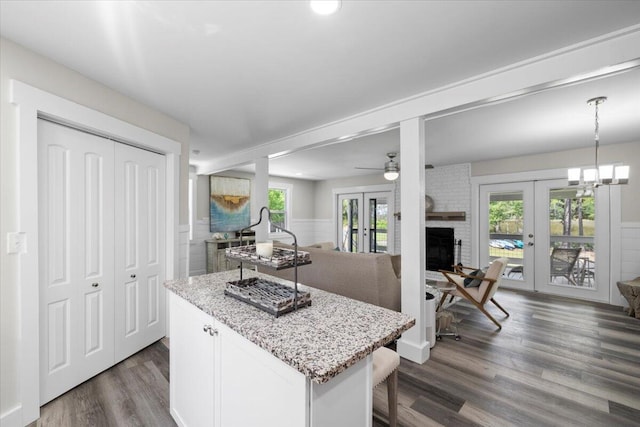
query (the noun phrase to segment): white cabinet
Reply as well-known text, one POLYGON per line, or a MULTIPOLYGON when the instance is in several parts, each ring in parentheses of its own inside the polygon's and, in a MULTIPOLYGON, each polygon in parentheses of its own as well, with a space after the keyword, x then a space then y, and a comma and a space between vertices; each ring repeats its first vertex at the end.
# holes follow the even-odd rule
POLYGON ((273 356, 269 353, 223 325, 220 325, 221 350, 220 355, 220 426, 229 427, 263 426, 294 427, 306 426, 308 401, 307 380, 303 374, 273 356))
POLYGON ((213 318, 173 293, 169 293, 171 314, 170 323, 170 411, 174 419, 180 426, 187 427, 209 426, 220 425, 215 420, 216 394, 215 390, 216 380, 216 351, 219 345, 219 337, 217 333, 216 324, 213 318))
POLYGON ((170 411, 177 424, 183 427, 245 427, 249 426, 274 427, 313 427, 370 426, 372 418, 371 354, 325 384, 315 384, 303 374, 229 328, 174 293, 169 291, 170 308, 170 411))

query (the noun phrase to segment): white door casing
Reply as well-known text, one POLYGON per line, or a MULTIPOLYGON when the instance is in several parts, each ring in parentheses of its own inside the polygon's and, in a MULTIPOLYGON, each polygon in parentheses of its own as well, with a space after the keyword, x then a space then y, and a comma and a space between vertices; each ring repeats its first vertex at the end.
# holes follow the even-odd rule
POLYGON ((46 121, 39 120, 40 202, 47 214, 40 217, 41 239, 40 254, 43 265, 40 282, 42 287, 40 330, 41 405, 45 403, 164 336, 165 328, 164 252, 165 248, 165 161, 164 156, 46 121))
POLYGON ((165 201, 165 165, 164 156, 121 144, 115 144, 115 193, 116 249, 115 264, 116 278, 115 301, 117 309, 115 320, 115 358, 118 362, 157 340, 165 335, 165 314, 166 308, 164 283, 165 217, 163 208, 165 201))
POLYGON ((40 373, 41 377, 40 404, 45 403, 112 365, 114 360, 113 344, 114 334, 114 265, 113 168, 114 142, 39 119, 39 199, 43 215, 40 215, 41 242, 40 249, 41 264, 40 275, 41 296, 40 303, 40 338, 41 354, 40 373))
POLYGON ((181 144, 175 140, 162 136, 95 110, 78 104, 16 80, 10 80, 9 100, 19 113, 16 117, 16 126, 19 150, 18 155, 18 178, 19 188, 18 207, 19 221, 17 227, 25 236, 28 241, 26 250, 19 255, 19 280, 17 284, 20 295, 20 362, 19 366, 20 398, 19 416, 24 426, 39 418, 40 396, 40 292, 40 219, 44 214, 40 212, 38 199, 39 189, 39 174, 33 171, 35 159, 38 159, 38 117, 53 118, 57 121, 105 135, 112 139, 129 142, 165 155, 166 173, 166 197, 164 209, 166 217, 165 275, 167 279, 173 279, 178 270, 176 253, 177 247, 179 179, 181 144))
POLYGON ((614 236, 610 234, 610 229, 617 229, 612 212, 619 211, 619 193, 614 191, 612 187, 603 186, 596 189, 596 220, 595 245, 598 258, 595 270, 594 287, 590 288, 582 286, 567 286, 551 282, 549 256, 551 243, 549 225, 549 190, 567 186, 567 179, 553 179, 556 171, 514 174, 509 177, 513 182, 496 182, 490 177, 482 177, 489 183, 483 184, 480 178, 476 180, 477 204, 479 211, 477 252, 480 266, 488 265, 489 261, 488 246, 489 241, 488 222, 488 195, 493 192, 523 191, 524 221, 523 239, 525 246, 523 264, 525 273, 515 280, 507 274, 503 279, 503 287, 534 291, 601 302, 611 302, 611 284, 616 282, 610 278, 613 266, 611 249, 606 249, 614 247, 614 236), (526 250, 528 242, 535 245, 526 250), (535 175, 543 177, 548 179, 535 179, 535 175))

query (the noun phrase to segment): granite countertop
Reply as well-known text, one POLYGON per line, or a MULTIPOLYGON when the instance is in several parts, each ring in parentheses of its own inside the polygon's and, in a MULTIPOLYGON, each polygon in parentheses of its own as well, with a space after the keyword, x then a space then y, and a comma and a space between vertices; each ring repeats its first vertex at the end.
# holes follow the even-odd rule
MULTIPOLYGON (((391 342, 415 324, 415 319, 407 315, 299 284, 297 289, 311 292, 312 305, 284 315, 277 318, 248 304, 224 295, 225 282, 239 280, 239 271, 233 270, 165 282, 165 287, 257 345, 318 383, 325 383, 378 348, 391 342)), ((293 282, 245 269, 242 277, 260 277, 292 286, 293 282)))

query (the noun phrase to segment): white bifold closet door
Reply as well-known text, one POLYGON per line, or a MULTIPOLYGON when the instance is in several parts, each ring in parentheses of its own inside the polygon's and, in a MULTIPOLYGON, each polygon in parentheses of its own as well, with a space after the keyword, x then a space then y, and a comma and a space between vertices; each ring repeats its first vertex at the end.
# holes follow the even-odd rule
POLYGON ((117 245, 115 260, 116 281, 115 298, 116 309, 115 326, 115 361, 120 361, 159 339, 165 336, 165 314, 166 308, 164 287, 165 221, 165 163, 164 156, 121 144, 116 144, 115 155, 115 234, 117 245))
POLYGON ((39 119, 38 124, 39 235, 38 242, 40 261, 40 403, 44 404, 165 335, 165 308, 162 284, 164 280, 164 207, 165 177, 163 156, 39 119))

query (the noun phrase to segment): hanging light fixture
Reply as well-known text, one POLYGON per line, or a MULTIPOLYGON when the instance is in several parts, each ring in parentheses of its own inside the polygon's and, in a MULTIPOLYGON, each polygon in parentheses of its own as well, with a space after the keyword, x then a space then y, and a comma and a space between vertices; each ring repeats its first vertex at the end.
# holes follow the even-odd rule
POLYGON ((607 100, 607 97, 601 96, 587 100, 588 105, 595 105, 595 167, 582 169, 580 168, 572 168, 568 169, 568 185, 580 185, 584 187, 584 192, 591 194, 591 189, 603 185, 608 185, 627 184, 629 176, 629 166, 625 165, 613 166, 615 165, 599 165, 598 159, 599 149, 599 124, 598 107, 607 100))
POLYGON ((398 153, 387 153, 389 160, 388 162, 385 162, 384 171, 384 178, 390 181, 396 180, 399 176, 399 165, 396 161, 395 163, 394 159, 398 153))

